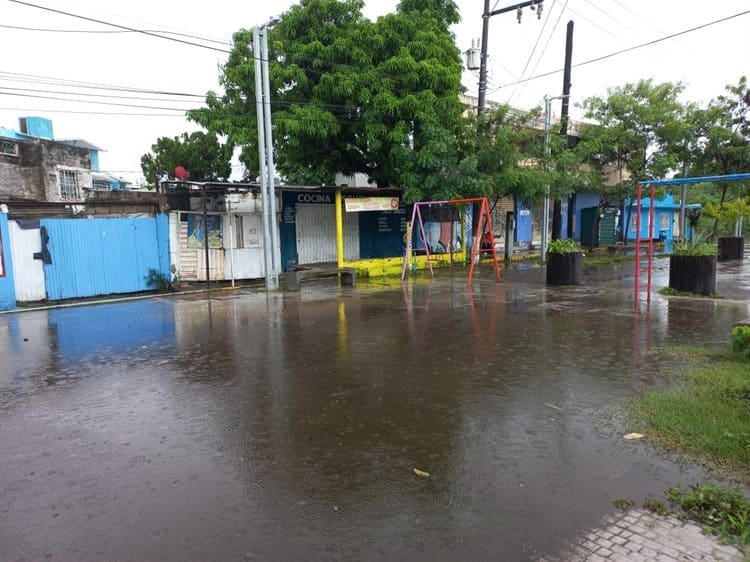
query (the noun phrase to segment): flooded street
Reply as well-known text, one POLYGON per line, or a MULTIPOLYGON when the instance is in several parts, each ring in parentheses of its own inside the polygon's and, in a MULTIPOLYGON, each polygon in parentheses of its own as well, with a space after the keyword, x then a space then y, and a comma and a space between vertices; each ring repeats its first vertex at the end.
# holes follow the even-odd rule
MULTIPOLYGON (((0 560, 296 560, 463 559, 528 560, 544 554, 614 510, 612 498, 661 495, 667 485, 695 483, 702 473, 655 454, 645 442, 623 442, 620 423, 624 401, 663 381, 669 361, 658 353, 662 346, 696 343, 728 347, 732 323, 750 316, 746 294, 736 287, 750 285, 741 265, 720 266, 718 289, 727 299, 667 299, 654 293, 650 310, 633 311, 632 278, 586 277, 581 287, 545 288, 543 268, 518 268, 497 285, 486 272, 467 290, 465 272, 429 279, 361 282, 356 289, 322 281, 304 285, 299 293, 241 291, 172 296, 103 305, 33 311, 0 316, 0 491, 0 560), (431 473, 429 478, 414 476, 413 467, 431 473)), ((666 284, 662 267, 654 286, 666 284)))

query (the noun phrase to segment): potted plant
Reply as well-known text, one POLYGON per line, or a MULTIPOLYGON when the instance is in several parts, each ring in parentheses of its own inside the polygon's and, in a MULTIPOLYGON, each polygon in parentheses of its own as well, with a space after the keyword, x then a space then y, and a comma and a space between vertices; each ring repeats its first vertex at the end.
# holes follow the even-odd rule
POLYGON ((559 239, 551 241, 547 249, 546 262, 546 281, 548 285, 579 285, 581 282, 582 260, 583 254, 578 244, 573 239, 559 239))
POLYGON ((715 219, 715 227, 720 234, 717 240, 718 244, 718 261, 739 260, 744 259, 744 240, 737 226, 740 218, 746 215, 750 215, 750 203, 746 197, 719 204, 707 203, 704 210, 704 214, 715 219))
POLYGON ((715 293, 716 281, 717 246, 708 242, 701 236, 697 234, 691 240, 675 242, 670 258, 669 281, 669 288, 682 292, 694 293, 708 295, 715 293))

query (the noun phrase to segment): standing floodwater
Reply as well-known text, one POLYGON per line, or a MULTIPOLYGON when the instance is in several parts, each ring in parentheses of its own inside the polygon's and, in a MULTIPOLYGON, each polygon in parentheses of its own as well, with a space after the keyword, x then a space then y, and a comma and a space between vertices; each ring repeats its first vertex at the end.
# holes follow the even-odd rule
POLYGON ((500 284, 481 278, 468 291, 464 277, 340 288, 324 282, 304 286, 300 294, 224 293, 211 298, 182 296, 0 316, 0 492, 0 560, 243 560, 469 559, 524 560, 546 552, 612 510, 613 497, 659 495, 668 484, 693 482, 699 476, 649 452, 647 444, 623 442, 616 419, 625 400, 660 381, 665 363, 657 351, 663 345, 694 343, 724 346, 732 323, 748 315, 747 305, 737 301, 668 300, 655 296, 650 312, 634 316, 630 280, 601 282, 592 287, 545 289, 540 270, 500 284), (429 479, 414 475, 413 467, 430 473, 429 479))

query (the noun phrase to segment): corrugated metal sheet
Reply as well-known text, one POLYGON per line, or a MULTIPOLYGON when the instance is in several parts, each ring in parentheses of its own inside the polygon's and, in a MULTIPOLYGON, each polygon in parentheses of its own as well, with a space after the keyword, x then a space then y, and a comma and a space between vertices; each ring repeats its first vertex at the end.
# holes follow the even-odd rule
POLYGON ((48 248, 53 262, 44 266, 48 298, 52 300, 148 290, 145 278, 151 267, 169 275, 169 256, 168 223, 166 215, 154 217, 136 217, 80 219, 45 219, 40 222, 47 230, 49 237, 48 248))
POLYGON ((11 247, 9 237, 9 232, 7 214, 0 211, 0 310, 12 310, 16 308, 16 301, 14 283, 12 256, 10 251, 11 247))
MULTIPOLYGON (((211 280, 224 280, 225 258, 225 253, 224 249, 209 249, 209 274, 211 280)), ((205 254, 205 250, 191 250, 197 253, 197 281, 206 281, 205 254)))
MULTIPOLYGON (((336 240, 335 209, 334 205, 314 204, 298 204, 296 208, 296 222, 298 263, 302 265, 337 261, 336 240)), ((344 213, 344 235, 345 257, 348 261, 359 259, 359 230, 358 217, 356 213, 344 213)))
POLYGON ((178 252, 179 250, 178 270, 180 278, 190 281, 194 281, 198 279, 198 267, 197 250, 187 247, 188 230, 188 226, 187 222, 180 222, 178 227, 179 229, 179 239, 178 252))
POLYGON ((43 263, 40 259, 34 259, 34 254, 41 252, 41 240, 39 227, 23 228, 15 221, 10 221, 9 225, 11 249, 11 254, 13 258, 15 289, 16 299, 22 302, 39 301, 47 299, 43 263))
POLYGON ((344 227, 344 253, 346 261, 354 261, 360 259, 360 240, 359 217, 359 213, 347 213, 345 212, 343 217, 344 221, 343 227, 344 227))

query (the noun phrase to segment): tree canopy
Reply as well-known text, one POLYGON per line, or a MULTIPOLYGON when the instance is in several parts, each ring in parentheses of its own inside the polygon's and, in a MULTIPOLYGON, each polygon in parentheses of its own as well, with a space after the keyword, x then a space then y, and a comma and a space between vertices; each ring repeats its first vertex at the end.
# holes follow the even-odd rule
MULTIPOLYGON (((460 101, 462 60, 448 26, 458 21, 458 9, 452 0, 402 0, 396 11, 373 22, 362 16, 363 0, 303 0, 281 16, 280 22, 269 31, 271 97, 276 167, 289 183, 331 184, 336 174, 364 173, 380 186, 401 186, 411 190, 412 197, 422 197, 428 190, 459 192, 467 186, 444 187, 455 177, 455 168, 465 164, 460 140, 464 134, 463 106, 460 101)), ((234 48, 219 77, 225 93, 208 92, 205 107, 191 112, 190 117, 214 133, 224 135, 242 149, 241 160, 252 171, 258 170, 254 70, 251 30, 242 30, 234 35, 234 48)))
POLYGON ((736 85, 726 85, 725 93, 710 101, 706 108, 692 107, 687 116, 693 128, 693 139, 689 146, 688 153, 691 175, 722 175, 750 171, 750 92, 746 77, 742 76, 736 85))
POLYGON ((599 185, 605 197, 622 199, 632 195, 636 183, 646 179, 662 178, 678 166, 680 150, 690 133, 689 128, 684 119, 685 109, 677 98, 684 89, 684 85, 669 83, 656 84, 651 80, 642 80, 637 83, 609 89, 606 98, 594 96, 582 102, 586 118, 595 120, 597 124, 583 127, 578 151, 583 154, 590 164, 596 165, 609 180, 599 185))
POLYGON ((221 144, 214 133, 193 132, 174 137, 161 137, 151 146, 151 152, 144 154, 141 158, 141 169, 148 182, 155 187, 162 179, 173 179, 175 168, 181 166, 189 172, 191 179, 199 181, 208 180, 223 180, 228 179, 231 173, 231 159, 234 147, 229 143, 221 144))

